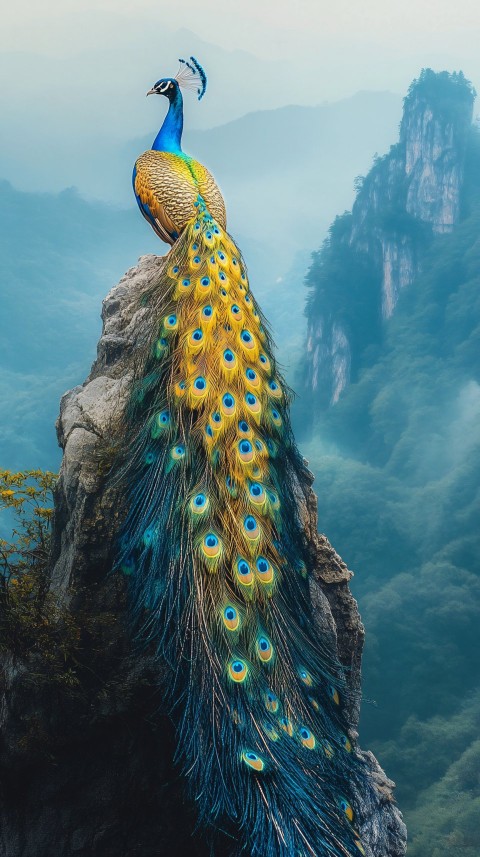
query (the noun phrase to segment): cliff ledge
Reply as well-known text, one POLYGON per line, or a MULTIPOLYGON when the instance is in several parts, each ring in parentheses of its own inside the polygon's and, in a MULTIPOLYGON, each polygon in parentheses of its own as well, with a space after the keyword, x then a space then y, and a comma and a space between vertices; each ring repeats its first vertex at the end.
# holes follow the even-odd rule
MULTIPOLYGON (((150 336, 152 320, 142 297, 153 283, 163 262, 162 257, 146 256, 110 292, 103 304, 103 331, 98 346, 98 355, 86 382, 63 395, 57 429, 64 460, 56 493, 51 591, 81 630, 78 670, 82 682, 71 691, 39 680, 39 664, 33 656, 19 662, 7 657, 2 665, 3 681, 0 714, 2 737, 0 748, 0 857, 142 857, 188 853, 208 857, 209 849, 195 825, 195 811, 184 801, 182 778, 172 765, 173 729, 162 709, 161 682, 149 653, 134 652, 129 638, 124 577, 111 573, 117 524, 122 514, 122 498, 108 474, 118 450, 117 435, 142 346, 150 336)), ((360 687, 360 667, 364 633, 356 603, 348 588, 351 573, 325 538, 317 532, 316 498, 311 488, 300 498, 314 577, 312 592, 317 624, 331 636, 353 687, 360 687)), ((366 757, 379 791, 375 804, 361 804, 357 822, 368 857, 404 857, 407 833, 392 796, 393 785, 370 752, 366 757)), ((219 836, 216 855, 230 855, 231 839, 219 836)), ((352 734, 357 728, 358 710, 349 711, 352 734)))

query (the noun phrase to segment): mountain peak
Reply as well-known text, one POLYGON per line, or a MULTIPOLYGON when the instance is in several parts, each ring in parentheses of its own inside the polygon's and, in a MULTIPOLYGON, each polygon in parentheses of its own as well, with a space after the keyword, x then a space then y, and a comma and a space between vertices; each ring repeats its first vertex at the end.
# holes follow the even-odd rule
POLYGON ((394 312, 401 291, 412 284, 420 270, 424 252, 434 235, 451 232, 460 220, 465 158, 472 129, 472 116, 475 91, 462 72, 436 72, 424 68, 418 79, 413 81, 405 98, 399 140, 384 157, 375 156, 373 165, 368 175, 357 180, 357 196, 350 216, 337 219, 321 251, 314 260, 306 282, 313 287, 308 309, 307 388, 316 395, 320 409, 336 403, 361 366, 363 350, 381 340, 384 323, 394 312))

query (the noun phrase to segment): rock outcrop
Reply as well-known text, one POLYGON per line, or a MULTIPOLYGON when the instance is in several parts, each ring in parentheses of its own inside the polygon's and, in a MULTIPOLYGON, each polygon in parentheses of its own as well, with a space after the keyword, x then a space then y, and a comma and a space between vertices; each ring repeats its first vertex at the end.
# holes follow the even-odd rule
POLYGON ((315 393, 315 400, 320 410, 335 404, 359 368, 362 348, 369 344, 367 335, 356 328, 370 324, 372 341, 384 322, 394 313, 400 292, 412 284, 421 267, 422 253, 432 235, 451 232, 460 219, 465 156, 472 122, 474 91, 462 74, 435 73, 424 69, 418 81, 414 81, 405 100, 399 141, 386 156, 376 159, 367 177, 358 181, 358 191, 351 214, 339 238, 333 232, 310 272, 308 282, 317 293, 313 309, 308 314, 306 389, 315 393), (358 272, 355 267, 329 266, 328 261, 335 240, 346 254, 355 255, 358 268, 368 262, 371 275, 361 284, 363 293, 356 294, 358 272), (358 320, 357 305, 362 299, 372 305, 371 318, 358 320))
MULTIPOLYGON (((195 830, 195 811, 183 797, 183 781, 172 761, 174 742, 172 725, 162 709, 161 676, 148 652, 135 649, 129 636, 124 577, 112 572, 117 524, 122 514, 123 501, 110 470, 118 451, 118 431, 142 350, 152 333, 150 310, 142 298, 154 283, 164 260, 148 255, 113 288, 103 304, 103 332, 98 345, 98 357, 86 382, 63 395, 57 433, 64 455, 56 497, 51 591, 80 628, 81 641, 77 651, 79 683, 72 692, 39 682, 36 658, 4 663, 1 716, 2 740, 1 748, 0 855, 6 857, 157 857, 168 854, 211 854, 200 830, 195 830)), ((316 497, 311 489, 299 498, 315 577, 311 587, 317 623, 335 644, 353 687, 358 688, 364 632, 355 602, 348 588, 351 573, 324 537, 317 532, 316 497)), ((371 753, 365 755, 378 789, 377 801, 368 805, 361 801, 358 823, 368 857, 403 857, 407 833, 392 797, 392 785, 371 753)), ((219 833, 215 854, 228 856, 233 852, 232 839, 219 833)), ((359 715, 355 707, 350 713, 351 731, 355 732, 359 715)))

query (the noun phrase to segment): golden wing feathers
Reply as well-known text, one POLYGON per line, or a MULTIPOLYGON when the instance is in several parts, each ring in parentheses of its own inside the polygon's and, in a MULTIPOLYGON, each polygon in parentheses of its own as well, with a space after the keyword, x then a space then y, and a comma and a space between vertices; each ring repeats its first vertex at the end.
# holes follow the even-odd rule
POLYGON ((170 153, 151 150, 141 155, 136 162, 133 181, 136 198, 143 215, 162 239, 168 243, 173 244, 188 223, 196 214, 195 203, 199 195, 203 197, 209 209, 224 229, 226 225, 225 205, 220 191, 211 173, 202 165, 192 159, 170 153))

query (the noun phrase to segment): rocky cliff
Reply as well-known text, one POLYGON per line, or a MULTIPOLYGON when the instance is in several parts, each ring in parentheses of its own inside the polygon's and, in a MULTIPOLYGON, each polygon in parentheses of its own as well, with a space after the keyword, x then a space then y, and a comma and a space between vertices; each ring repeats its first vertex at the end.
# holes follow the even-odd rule
POLYGON ((350 381, 357 376, 364 359, 364 350, 381 339, 383 324, 394 312, 401 291, 411 285, 421 268, 422 257, 432 235, 451 232, 460 219, 464 165, 471 127, 474 91, 462 74, 435 73, 427 68, 411 86, 405 101, 399 141, 386 156, 374 159, 374 165, 365 179, 357 178, 357 194, 351 215, 345 215, 333 226, 322 250, 315 259, 306 282, 313 289, 309 301, 305 384, 320 410, 336 403, 350 381))
MULTIPOLYGON (((57 434, 64 454, 55 503, 55 520, 50 588, 59 606, 61 622, 75 629, 75 677, 72 687, 47 678, 38 654, 4 658, 1 706, 0 853, 2 857, 153 857, 170 853, 208 855, 210 849, 195 826, 195 810, 184 800, 182 779, 173 766, 173 729, 162 708, 161 673, 148 651, 136 651, 129 637, 124 577, 112 573, 116 528, 124 503, 110 471, 118 453, 118 430, 138 364, 137 357, 152 331, 151 311, 142 299, 155 282, 163 259, 148 255, 108 294, 103 307, 103 332, 98 345, 98 357, 86 382, 63 396, 57 434)), ((312 592, 316 621, 337 648, 352 687, 358 688, 364 631, 348 584, 351 574, 317 527, 316 497, 311 489, 299 496, 313 573, 312 592)), ((377 801, 368 805, 359 797, 357 823, 368 857, 402 857, 405 853, 406 831, 392 797, 392 785, 371 753, 365 755, 377 787, 377 801)), ((215 855, 231 855, 232 839, 219 833, 215 855)), ((351 732, 355 734, 359 711, 350 710, 351 732)))

